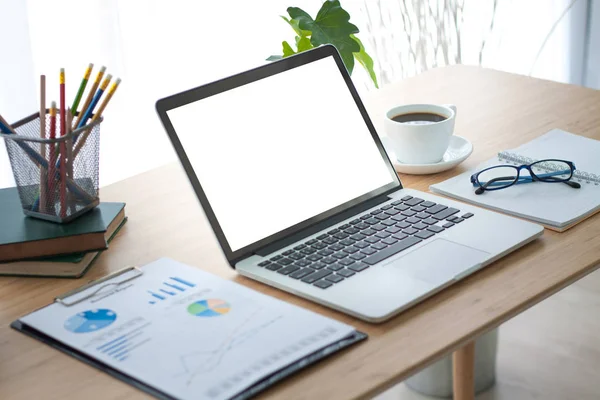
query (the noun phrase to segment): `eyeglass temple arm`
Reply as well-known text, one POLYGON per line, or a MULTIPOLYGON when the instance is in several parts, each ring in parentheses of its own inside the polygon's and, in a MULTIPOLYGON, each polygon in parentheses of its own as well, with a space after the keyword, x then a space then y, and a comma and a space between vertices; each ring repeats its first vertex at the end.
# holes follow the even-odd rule
MULTIPOLYGON (((514 177, 498 177, 491 180, 487 182, 484 182, 481 186, 476 189, 475 194, 481 194, 490 186, 494 186, 495 182, 509 180, 514 180, 514 177)), ((520 177, 515 184, 524 183, 529 183, 534 181, 534 179, 530 177, 520 177)), ((573 188, 577 189, 581 187, 579 183, 571 181, 560 181, 560 183, 564 183, 573 188)), ((558 181, 558 179, 550 176, 545 176, 543 177, 558 181)))
MULTIPOLYGON (((581 188, 581 186, 578 182, 570 181, 561 181, 561 183, 564 183, 573 188, 577 189, 581 188)), ((557 181, 559 180, 553 177, 549 177, 549 179, 552 179, 557 181)))
MULTIPOLYGON (((530 176, 520 176, 514 184, 525 183, 529 183, 540 179, 537 178, 551 178, 557 175, 565 174, 570 172, 570 170, 563 170, 549 173, 541 174, 536 174, 536 177, 530 176)), ((475 177, 477 175, 472 175, 471 180, 474 186, 479 187, 477 186, 494 186, 493 183, 504 180, 514 180, 515 178, 514 176, 510 177, 501 177, 495 178, 487 182, 480 182, 480 185, 477 184, 475 177)))

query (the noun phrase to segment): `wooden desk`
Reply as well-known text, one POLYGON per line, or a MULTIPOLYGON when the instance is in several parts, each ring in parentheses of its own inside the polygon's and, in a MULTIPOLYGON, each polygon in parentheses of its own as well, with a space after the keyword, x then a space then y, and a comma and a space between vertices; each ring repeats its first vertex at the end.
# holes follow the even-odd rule
MULTIPOLYGON (((594 270, 600 262, 600 216, 596 216, 564 233, 545 232, 543 237, 382 325, 371 325, 242 277, 228 267, 185 176, 178 165, 169 165, 103 188, 102 200, 126 201, 129 221, 84 280, 97 278, 128 264, 142 265, 162 256, 168 256, 238 282, 268 294, 353 325, 369 334, 369 340, 302 372, 267 392, 263 397, 271 399, 335 399, 368 398, 383 391, 445 355, 469 343, 481 334, 495 327, 594 270)), ((471 67, 458 66, 435 70, 377 91, 368 105, 376 123, 387 107, 400 103, 415 102, 455 103, 458 107, 457 133, 471 140, 476 148, 470 159, 453 171, 431 176, 401 176, 405 186, 426 191, 429 185, 457 174, 492 156, 498 150, 518 146, 553 128, 560 128, 600 140, 600 92, 592 90, 471 67)), ((83 283, 79 280, 0 278, 0 399, 79 399, 129 399, 145 397, 141 392, 9 328, 11 321, 49 302, 56 296, 83 283)), ((469 346, 457 355, 468 360, 469 346)))

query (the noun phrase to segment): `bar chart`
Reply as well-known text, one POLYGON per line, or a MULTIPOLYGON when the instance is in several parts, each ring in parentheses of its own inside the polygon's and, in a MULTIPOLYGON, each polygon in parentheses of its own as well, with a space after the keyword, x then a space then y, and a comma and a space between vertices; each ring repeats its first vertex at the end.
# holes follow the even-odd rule
POLYGON ((146 334, 145 329, 149 324, 139 327, 103 344, 95 349, 117 361, 124 361, 129 358, 132 352, 136 349, 150 341, 150 337, 146 334))
POLYGON ((162 286, 155 290, 147 290, 151 297, 149 304, 153 305, 159 302, 164 301, 171 297, 175 296, 188 290, 195 287, 195 284, 186 280, 182 278, 176 277, 169 277, 167 281, 162 282, 162 286))

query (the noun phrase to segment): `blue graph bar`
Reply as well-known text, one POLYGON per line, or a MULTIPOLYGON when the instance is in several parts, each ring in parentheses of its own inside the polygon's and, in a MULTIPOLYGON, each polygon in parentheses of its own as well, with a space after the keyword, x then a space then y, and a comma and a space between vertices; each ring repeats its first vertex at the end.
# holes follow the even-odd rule
POLYGON ((127 342, 127 339, 125 339, 121 341, 102 350, 102 352, 109 352, 113 350, 114 349, 119 347, 127 342))
POLYGON ((124 350, 126 351, 123 351, 119 353, 114 355, 115 356, 113 357, 118 359, 124 356, 128 353, 128 350, 124 350))
POLYGON ((162 283, 167 286, 178 290, 183 292, 184 290, 185 292, 185 289, 179 286, 165 282, 162 283))
POLYGON ((126 334, 125 334, 113 340, 102 345, 98 347, 97 346, 97 350, 101 350, 101 349, 111 345, 112 344, 119 341, 123 339, 128 335, 126 334))
POLYGON ((112 350, 107 353, 110 356, 116 356, 116 354, 120 354, 123 350, 128 351, 126 350, 129 344, 127 343, 125 343, 125 344, 112 350))
POLYGON ((161 300, 165 300, 167 298, 165 297, 160 295, 152 292, 153 291, 148 291, 152 296, 161 300))
POLYGON ((173 292, 162 289, 158 289, 162 292, 168 294, 172 296, 175 296, 175 293, 173 292))
POLYGON ((196 285, 194 284, 177 277, 170 277, 170 279, 171 279, 187 286, 191 287, 195 287, 196 285))
POLYGON ((123 361, 127 359, 128 357, 128 355, 127 355, 123 357, 118 360, 119 361, 123 361))
POLYGON ((157 302, 153 301, 149 301, 149 304, 154 304, 157 302))

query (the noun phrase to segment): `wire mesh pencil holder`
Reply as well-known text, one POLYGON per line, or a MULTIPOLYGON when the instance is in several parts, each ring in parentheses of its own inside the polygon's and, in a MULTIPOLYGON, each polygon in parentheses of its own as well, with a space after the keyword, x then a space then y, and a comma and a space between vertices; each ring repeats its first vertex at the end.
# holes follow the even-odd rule
MULTIPOLYGON (((96 207, 99 203, 99 147, 101 118, 64 136, 54 139, 41 139, 39 112, 11 125, 17 134, 0 134, 4 139, 24 214, 29 216, 59 223, 67 223, 96 207)), ((50 116, 46 114, 45 125, 46 137, 50 137, 50 116)), ((57 114, 56 123, 56 136, 60 131, 60 119, 57 114)))

